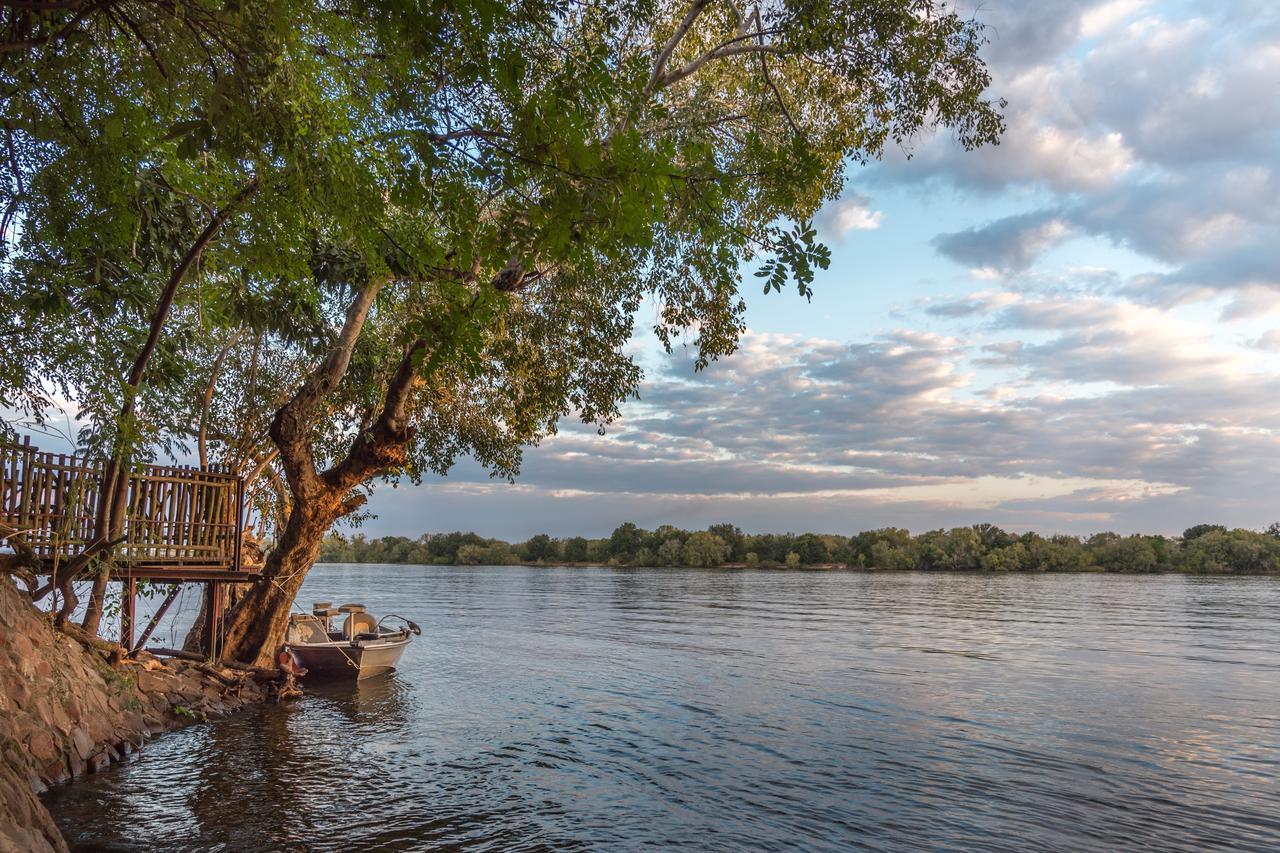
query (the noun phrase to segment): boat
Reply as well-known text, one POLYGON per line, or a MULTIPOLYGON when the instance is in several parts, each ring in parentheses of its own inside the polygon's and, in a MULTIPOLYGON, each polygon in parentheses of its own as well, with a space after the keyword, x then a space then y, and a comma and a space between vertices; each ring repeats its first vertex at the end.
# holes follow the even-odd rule
POLYGON ((377 621, 361 604, 344 604, 334 608, 330 602, 315 602, 310 614, 295 614, 291 616, 286 638, 286 648, 296 663, 308 676, 322 678, 347 678, 362 679, 393 671, 413 636, 421 635, 420 626, 405 618, 391 613, 377 621), (383 625, 389 620, 398 620, 398 627, 383 625), (335 623, 342 616, 340 624, 335 623))

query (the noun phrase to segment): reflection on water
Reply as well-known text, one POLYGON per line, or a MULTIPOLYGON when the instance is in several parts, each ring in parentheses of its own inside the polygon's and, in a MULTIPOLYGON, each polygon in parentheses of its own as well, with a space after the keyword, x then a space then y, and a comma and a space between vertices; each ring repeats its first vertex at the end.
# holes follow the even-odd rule
POLYGON ((312 572, 302 597, 364 601, 375 613, 401 612, 424 626, 395 675, 314 690, 305 700, 164 736, 127 764, 51 794, 48 803, 74 845, 87 849, 222 850, 612 849, 681 846, 696 849, 1280 849, 1280 583, 1270 579, 1160 577, 939 575, 720 571, 321 566, 312 572))

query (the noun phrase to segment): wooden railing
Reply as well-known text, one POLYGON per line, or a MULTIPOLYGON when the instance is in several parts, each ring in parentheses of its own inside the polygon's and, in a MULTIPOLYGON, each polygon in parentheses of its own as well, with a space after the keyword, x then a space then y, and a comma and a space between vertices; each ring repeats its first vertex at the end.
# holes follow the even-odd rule
MULTIPOLYGON (((243 486, 239 476, 218 469, 204 470, 188 466, 138 466, 130 476, 123 543, 116 549, 115 560, 122 570, 157 570, 195 568, 211 571, 239 571, 243 510, 243 486)), ((47 564, 54 564, 83 550, 95 537, 103 468, 101 461, 74 455, 41 452, 27 439, 21 444, 0 444, 0 522, 13 529, 34 554, 47 564)))

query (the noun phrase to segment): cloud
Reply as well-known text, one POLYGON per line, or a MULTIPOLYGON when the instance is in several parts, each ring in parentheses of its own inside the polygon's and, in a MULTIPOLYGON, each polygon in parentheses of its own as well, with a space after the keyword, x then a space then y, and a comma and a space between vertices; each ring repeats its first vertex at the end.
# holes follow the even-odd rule
MULTIPOLYGON (((637 403, 604 436, 572 424, 529 453, 519 487, 495 483, 466 463, 412 501, 374 502, 398 531, 485 526, 468 519, 507 517, 513 534, 607 532, 620 520, 697 526, 727 519, 753 530, 816 529, 845 533, 890 524, 918 528, 983 521, 1048 531, 1176 531, 1206 518, 1263 527, 1280 498, 1280 332, 1265 323, 1280 301, 1280 7, 1268 2, 1158 4, 1136 0, 1066 0, 1052 4, 991 0, 976 13, 990 23, 993 94, 1008 98, 1008 131, 1000 146, 966 153, 942 134, 913 142, 908 156, 891 152, 864 177, 879 201, 920 195, 920 245, 994 283, 978 294, 937 291, 893 317, 899 327, 841 340, 795 334, 747 333, 739 352, 696 375, 680 353, 652 364, 637 403), (963 202, 976 200, 983 218, 934 236, 928 207, 939 189, 953 189, 963 202)), ((823 236, 837 244, 853 231, 878 229, 885 219, 866 196, 850 192, 816 217, 823 236)), ((895 241, 914 224, 894 206, 895 241)))
POLYGON ((860 231, 875 230, 879 228, 883 219, 883 213, 871 209, 870 199, 856 193, 851 193, 840 199, 825 206, 818 215, 817 222, 818 228, 823 237, 839 243, 852 231, 860 231))
POLYGON ((641 399, 605 437, 573 424, 530 453, 516 493, 488 481, 477 467, 461 465, 448 480, 465 494, 507 495, 531 513, 528 524, 564 532, 582 532, 580 518, 687 524, 728 518, 755 529, 802 527, 849 531, 884 523, 994 520, 1016 526, 1079 532, 1136 525, 1174 532, 1204 517, 1220 517, 1218 503, 1228 499, 1238 516, 1263 522, 1261 508, 1248 509, 1222 485, 1235 479, 1268 496, 1280 471, 1280 402, 1280 377, 1267 370, 1267 355, 1255 347, 1224 343, 1203 323, 1173 318, 1160 308, 1090 296, 989 292, 955 301, 983 323, 981 340, 903 328, 854 342, 748 332, 739 353, 695 375, 678 354, 660 362, 642 388, 641 399), (572 520, 551 525, 555 513, 576 506, 572 520), (836 528, 809 519, 845 519, 836 528), (1162 518, 1148 509, 1157 504, 1170 513, 1162 518))
POLYGON ((1275 352, 1280 353, 1280 328, 1274 328, 1268 330, 1257 338, 1249 342, 1249 346, 1269 352, 1275 352))
POLYGON ((993 89, 1009 100, 1007 134, 997 148, 967 153, 941 134, 921 143, 913 161, 890 158, 874 180, 884 185, 946 182, 966 192, 1034 193, 1038 206, 983 225, 936 236, 935 248, 979 277, 993 278, 1035 270, 1043 252, 1073 234, 1131 251, 1150 262, 1148 271, 1127 277, 1121 295, 1151 304, 1172 305, 1237 292, 1223 319, 1248 318, 1264 301, 1259 292, 1280 290, 1280 268, 1273 237, 1280 229, 1280 73, 1280 6, 1259 3, 1203 4, 1177 8, 1127 0, 1104 3, 1002 4, 978 12, 1001 33, 1014 33, 1026 52, 1013 51, 1002 38, 992 46, 993 89))
POLYGON ((1003 275, 1026 271, 1041 253, 1060 244, 1071 235, 1071 226, 1057 214, 1051 211, 1040 211, 1007 217, 987 224, 957 232, 939 235, 934 241, 935 248, 946 257, 976 270, 989 271, 1003 275))
POLYGON ((1135 14, 1149 6, 1149 0, 1112 0, 1085 10, 1079 19, 1079 34, 1085 38, 1095 38, 1105 35, 1125 21, 1132 18, 1135 14))

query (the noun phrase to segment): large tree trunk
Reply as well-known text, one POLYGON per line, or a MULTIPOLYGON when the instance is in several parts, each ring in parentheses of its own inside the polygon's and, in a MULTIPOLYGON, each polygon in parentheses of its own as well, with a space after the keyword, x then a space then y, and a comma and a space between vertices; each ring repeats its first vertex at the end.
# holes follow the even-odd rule
POLYGON ((275 666, 275 657, 284 639, 292 604, 309 570, 317 559, 324 537, 341 513, 342 495, 327 494, 305 504, 296 503, 282 536, 267 558, 262 581, 252 586, 228 613, 224 623, 223 658, 257 666, 275 666))

